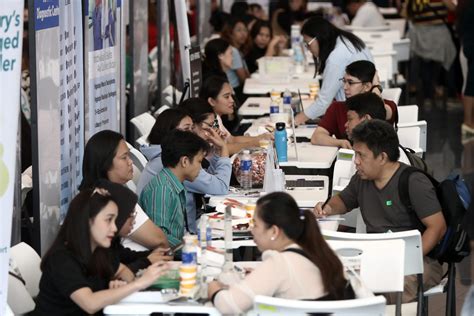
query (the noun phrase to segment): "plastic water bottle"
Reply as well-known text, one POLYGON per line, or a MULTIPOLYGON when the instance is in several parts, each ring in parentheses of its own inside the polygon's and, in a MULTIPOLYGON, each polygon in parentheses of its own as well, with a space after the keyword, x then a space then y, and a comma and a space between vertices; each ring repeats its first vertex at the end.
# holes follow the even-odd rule
POLYGON ((286 162, 288 161, 287 152, 287 134, 286 130, 285 123, 281 122, 277 122, 279 123, 276 123, 275 138, 275 144, 278 160, 280 162, 286 162))
POLYGON ((273 113, 279 113, 279 105, 278 101, 272 98, 271 100, 270 107, 270 111, 271 115, 273 113))
POLYGON ((199 224, 198 236, 199 242, 202 252, 208 247, 211 246, 212 238, 212 232, 211 228, 209 224, 208 217, 206 214, 203 214, 200 219, 199 224))
POLYGON ((291 106, 292 102, 292 95, 289 89, 285 89, 283 96, 283 111, 284 113, 288 113, 288 117, 291 118, 291 114, 292 110, 291 106))
POLYGON ((197 265, 197 236, 195 235, 188 235, 190 234, 183 236, 184 242, 184 246, 182 250, 182 264, 185 265, 197 265))
POLYGON ((294 50, 295 47, 300 45, 301 33, 301 28, 299 24, 293 24, 291 27, 291 48, 294 50))
POLYGON ((300 74, 304 72, 304 59, 303 52, 301 48, 301 46, 294 48, 294 54, 295 72, 296 74, 300 74))
POLYGON ((249 150, 244 150, 240 160, 240 184, 243 190, 250 190, 252 187, 252 171, 251 173, 252 165, 252 159, 249 150))

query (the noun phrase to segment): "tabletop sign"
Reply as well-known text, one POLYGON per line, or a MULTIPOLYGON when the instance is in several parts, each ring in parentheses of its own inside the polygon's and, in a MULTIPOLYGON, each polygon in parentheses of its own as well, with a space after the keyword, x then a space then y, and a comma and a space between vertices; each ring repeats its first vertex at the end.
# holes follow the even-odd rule
POLYGON ((338 158, 336 159, 341 160, 352 161, 353 157, 354 157, 354 153, 353 151, 349 151, 341 149, 340 149, 338 153, 338 158))
POLYGON ((190 62, 191 74, 191 97, 199 97, 199 88, 200 90, 202 76, 201 75, 201 59, 200 46, 194 46, 196 47, 192 47, 189 51, 190 62))

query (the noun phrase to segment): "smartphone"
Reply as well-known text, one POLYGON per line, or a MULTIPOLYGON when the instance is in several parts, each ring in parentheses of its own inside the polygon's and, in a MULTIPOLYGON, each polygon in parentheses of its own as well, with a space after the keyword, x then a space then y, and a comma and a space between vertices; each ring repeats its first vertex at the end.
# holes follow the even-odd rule
POLYGON ((168 256, 174 256, 175 253, 184 247, 184 243, 181 243, 177 245, 169 250, 166 254, 168 256))

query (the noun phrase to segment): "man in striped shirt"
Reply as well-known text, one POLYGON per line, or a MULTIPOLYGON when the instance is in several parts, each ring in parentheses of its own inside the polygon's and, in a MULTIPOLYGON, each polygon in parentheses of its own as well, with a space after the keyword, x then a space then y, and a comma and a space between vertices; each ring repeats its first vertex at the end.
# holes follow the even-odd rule
POLYGON ((186 131, 175 130, 166 136, 162 143, 162 157, 163 168, 149 183, 143 190, 140 196, 139 203, 153 222, 163 230, 167 236, 170 247, 173 247, 181 243, 185 230, 187 231, 186 208, 186 193, 183 183, 185 180, 192 181, 197 177, 201 168, 201 163, 209 148, 208 143, 194 133, 186 131))

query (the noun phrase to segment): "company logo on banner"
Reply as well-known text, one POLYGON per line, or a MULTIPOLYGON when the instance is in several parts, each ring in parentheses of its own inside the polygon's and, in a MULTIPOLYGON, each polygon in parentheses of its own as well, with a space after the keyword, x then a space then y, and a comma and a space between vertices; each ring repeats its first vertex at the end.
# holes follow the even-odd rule
POLYGON ((13 194, 14 188, 13 184, 15 170, 18 122, 18 118, 20 107, 20 94, 21 60, 23 29, 23 0, 2 0, 0 7, 0 93, 2 100, 0 104, 0 214, 0 267, 0 315, 5 314, 6 306, 8 279, 9 257, 13 208, 13 194))
POLYGON ((88 15, 87 43, 86 44, 88 55, 88 131, 90 136, 101 130, 109 129, 117 131, 119 127, 117 110, 119 102, 120 74, 117 70, 120 62, 120 52, 117 51, 119 38, 117 32, 119 20, 117 9, 118 4, 116 0, 89 0, 87 9, 88 15))

